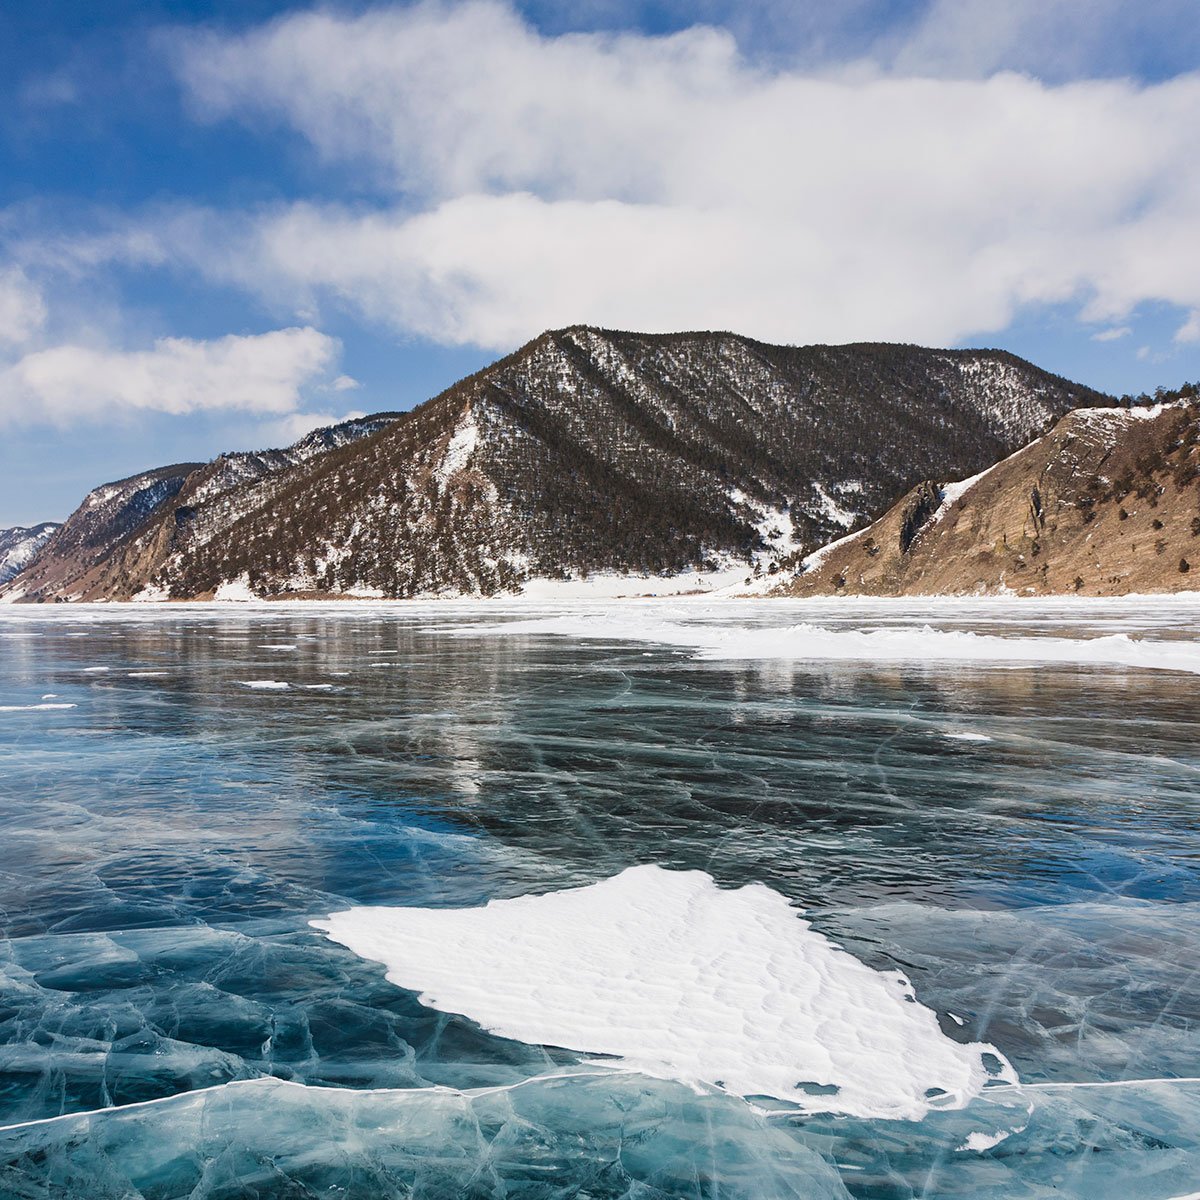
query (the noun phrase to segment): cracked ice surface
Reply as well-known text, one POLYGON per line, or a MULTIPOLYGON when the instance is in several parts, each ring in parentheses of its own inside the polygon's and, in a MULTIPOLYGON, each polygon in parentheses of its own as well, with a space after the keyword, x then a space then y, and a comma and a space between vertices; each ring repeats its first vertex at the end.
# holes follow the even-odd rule
MULTIPOLYGON (((1200 716, 1187 673, 1074 658, 1071 647, 1023 660, 1005 640, 1128 638, 1131 660, 1147 641, 1194 654, 1200 606, 1179 597, 1166 602, 889 604, 436 605, 17 608, 0 614, 0 715, 0 1160, 0 1195, 24 1200, 340 1196, 655 1198, 792 1197, 1173 1200, 1196 1192, 1200 1168, 1200 850, 1200 716), (867 982, 904 976, 951 1058, 988 1043, 1013 1064, 1021 1086, 990 1085, 960 1108, 933 1108, 917 1120, 838 1113, 811 1077, 802 1109, 586 1060, 601 1053, 503 1037, 458 1011, 440 1011, 307 923, 318 915, 375 908, 461 915, 496 901, 578 894, 648 863, 674 882, 702 877, 700 928, 682 923, 680 946, 695 948, 732 905, 770 890, 781 920, 761 914, 771 947, 785 917, 803 955, 837 951, 867 982), (861 641, 880 628, 929 647, 924 630, 989 638, 990 665, 950 657, 797 657, 792 630, 805 622, 861 641), (514 619, 579 617, 598 638, 511 629, 514 619), (749 636, 777 655, 719 659, 696 643, 749 636), (654 622, 686 631, 673 642, 623 636, 654 622)), ((706 1079, 711 1039, 699 1038, 691 1077, 706 1079)), ((730 1008, 753 1018, 762 995, 730 1008)))

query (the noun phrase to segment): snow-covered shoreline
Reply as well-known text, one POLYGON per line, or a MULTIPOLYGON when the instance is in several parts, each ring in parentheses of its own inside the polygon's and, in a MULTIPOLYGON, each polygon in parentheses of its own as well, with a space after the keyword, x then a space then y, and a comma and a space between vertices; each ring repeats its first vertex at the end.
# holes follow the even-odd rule
MULTIPOLYGON (((1107 596, 994 594, 939 594, 904 596, 855 596, 787 597, 768 593, 776 578, 765 576, 746 587, 744 571, 738 573, 742 581, 704 588, 682 586, 688 577, 672 577, 681 581, 680 590, 635 591, 633 587, 657 581, 647 577, 593 577, 586 580, 534 580, 522 593, 504 593, 492 596, 441 595, 395 598, 348 594, 339 596, 266 598, 261 597, 209 600, 76 601, 57 603, 0 601, 0 619, 15 613, 38 614, 106 611, 145 614, 187 611, 237 612, 295 610, 359 611, 374 608, 405 611, 425 607, 440 610, 456 607, 481 607, 493 612, 511 606, 605 603, 628 605, 663 603, 735 603, 769 601, 769 609, 789 607, 837 612, 936 610, 942 615, 963 614, 974 608, 996 609, 1015 605, 1027 610, 1042 608, 1078 612, 1092 608, 1101 610, 1133 605, 1195 605, 1200 615, 1200 590, 1107 596)), ((667 586, 674 579, 660 581, 667 586)))

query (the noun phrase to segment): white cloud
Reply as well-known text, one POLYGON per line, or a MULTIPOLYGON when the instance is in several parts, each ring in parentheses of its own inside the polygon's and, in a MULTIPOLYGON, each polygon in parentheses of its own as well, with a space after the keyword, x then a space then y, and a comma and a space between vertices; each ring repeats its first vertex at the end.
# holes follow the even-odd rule
POLYGON ((560 0, 522 0, 521 11, 535 13, 540 28, 554 31, 626 27, 647 22, 674 27, 700 23, 717 24, 735 34, 740 47, 758 61, 818 69, 862 59, 899 73, 977 78, 1001 70, 1016 70, 1049 80, 1150 75, 1161 77, 1192 69, 1200 56, 1200 29, 1194 0, 993 0, 909 0, 902 4, 878 0, 581 0, 565 6, 560 0))
POLYGON ((1097 342, 1109 342, 1118 340, 1128 336, 1132 333, 1132 328, 1126 324, 1122 326, 1112 327, 1100 331, 1092 335, 1091 340, 1097 342))
POLYGON ((1174 340, 1179 343, 1200 343, 1200 309, 1192 311, 1183 325, 1174 333, 1174 340))
POLYGON ((302 388, 325 373, 336 359, 340 346, 336 340, 311 328, 293 328, 246 336, 232 335, 208 341, 177 338, 159 339, 150 350, 126 351, 79 345, 60 345, 29 353, 0 370, 0 421, 19 423, 46 421, 62 423, 78 418, 93 419, 136 410, 181 414, 207 410, 238 410, 262 413, 288 414, 300 404, 302 388))
POLYGON ((0 268, 0 345, 21 346, 28 342, 44 325, 46 318, 46 307, 40 290, 19 267, 0 268))
POLYGON ((161 230, 166 254, 298 314, 332 303, 402 332, 502 349, 548 327, 577 321, 658 330, 720 326, 796 342, 877 338, 946 342, 1005 328, 1024 304, 1077 301, 1084 320, 1118 322, 1145 300, 1200 308, 1200 160, 1191 147, 1200 114, 1200 74, 1150 86, 1119 80, 1050 86, 1012 73, 979 80, 905 77, 862 68, 837 74, 763 69, 745 62, 729 34, 706 28, 658 38, 633 34, 542 37, 497 3, 372 10, 358 18, 319 12, 290 16, 236 37, 208 36, 182 44, 180 68, 196 103, 211 117, 267 115, 300 131, 326 160, 357 164, 383 186, 386 198, 371 209, 295 204, 242 219, 178 220, 161 230))
POLYGON ((339 392, 358 389, 362 386, 359 381, 348 375, 343 374, 336 377, 329 386, 334 390, 339 392))

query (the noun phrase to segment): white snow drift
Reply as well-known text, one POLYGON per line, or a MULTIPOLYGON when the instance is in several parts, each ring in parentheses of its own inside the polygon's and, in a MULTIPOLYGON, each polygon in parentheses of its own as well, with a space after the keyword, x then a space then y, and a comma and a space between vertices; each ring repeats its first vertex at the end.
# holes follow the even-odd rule
POLYGON ((704 872, 637 866, 593 886, 493 902, 475 909, 355 908, 311 923, 357 954, 385 964, 390 981, 419 992, 424 1005, 469 1017, 499 1036, 616 1057, 614 1067, 796 1103, 804 1110, 918 1120, 932 1107, 963 1107, 994 1077, 1015 1082, 1015 1075, 994 1046, 954 1042, 942 1032, 934 1012, 918 1003, 904 976, 872 969, 813 930, 784 896, 760 884, 723 890, 704 872))

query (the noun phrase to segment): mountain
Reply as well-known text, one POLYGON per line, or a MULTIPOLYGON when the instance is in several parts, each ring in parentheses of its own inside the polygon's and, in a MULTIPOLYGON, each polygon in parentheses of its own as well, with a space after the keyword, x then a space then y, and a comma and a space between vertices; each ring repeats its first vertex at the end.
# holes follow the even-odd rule
POLYGON ((70 599, 126 599, 144 586, 147 574, 159 568, 166 558, 219 533, 241 508, 265 501, 273 481, 281 474, 327 452, 375 432, 395 418, 395 414, 378 414, 314 431, 286 449, 223 454, 209 463, 186 463, 153 469, 94 489, 61 527, 45 540, 40 551, 6 590, 7 598, 70 599))
POLYGON ((231 587, 264 596, 483 594, 517 590, 530 578, 572 578, 598 572, 674 573, 720 569, 761 570, 796 563, 806 551, 877 516, 920 479, 972 473, 1038 436, 1068 410, 1112 401, 1001 351, 946 351, 891 345, 777 347, 727 333, 648 335, 574 327, 549 333, 375 430, 246 481, 227 482, 223 461, 187 471, 184 483, 84 571, 59 565, 86 503, 10 589, 31 598, 203 597, 231 587))
POLYGON ((19 526, 0 529, 0 585, 6 583, 24 569, 60 525, 54 522, 44 522, 34 526, 19 526))
POLYGON ((794 595, 845 594, 896 595, 1005 593, 1111 595, 1200 589, 1200 401, 1191 387, 1175 399, 1152 406, 1083 409, 1065 416, 1049 433, 976 477, 952 485, 923 481, 873 525, 814 554, 782 593, 794 595))

